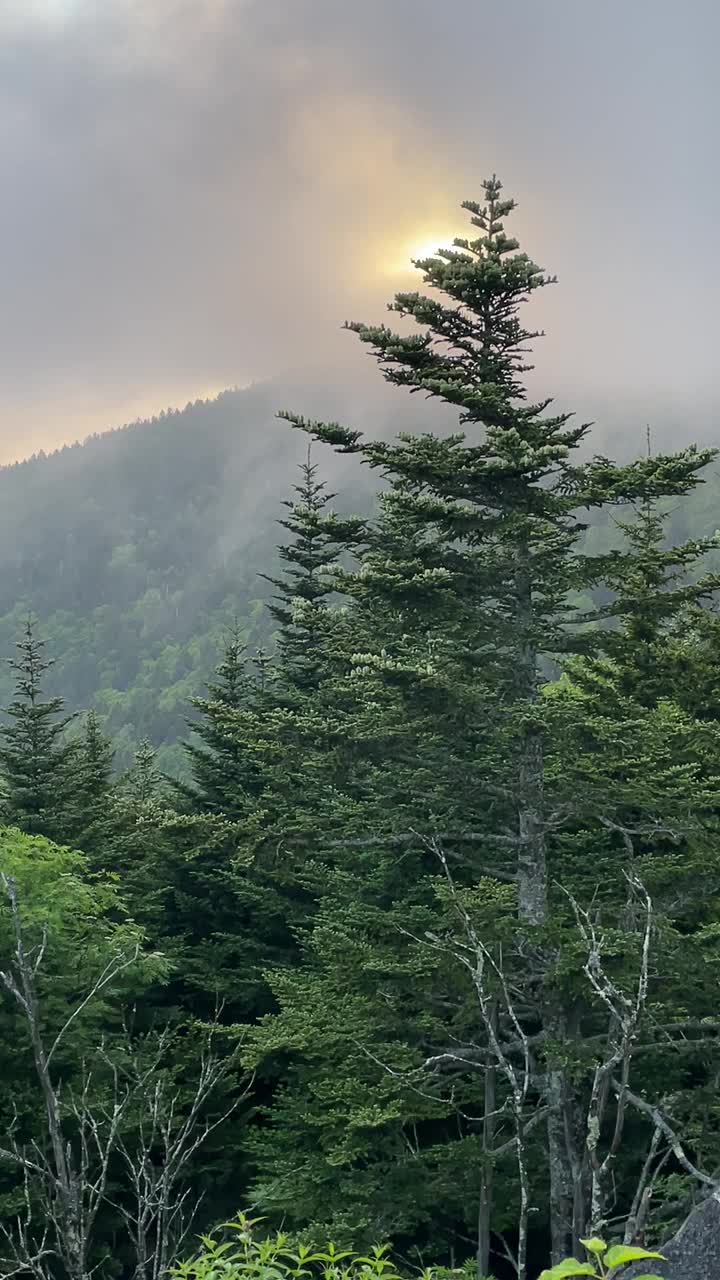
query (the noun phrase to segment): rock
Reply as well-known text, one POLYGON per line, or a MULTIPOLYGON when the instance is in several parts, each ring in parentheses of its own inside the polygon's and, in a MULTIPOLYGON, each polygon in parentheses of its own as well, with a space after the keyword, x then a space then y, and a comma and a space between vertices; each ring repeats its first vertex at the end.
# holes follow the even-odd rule
POLYGON ((665 1261, 650 1260, 627 1268, 620 1273, 622 1280, 629 1280, 640 1275, 652 1273, 661 1276, 666 1280, 720 1280, 720 1201, 718 1192, 695 1208, 673 1238, 657 1249, 664 1255, 665 1261))

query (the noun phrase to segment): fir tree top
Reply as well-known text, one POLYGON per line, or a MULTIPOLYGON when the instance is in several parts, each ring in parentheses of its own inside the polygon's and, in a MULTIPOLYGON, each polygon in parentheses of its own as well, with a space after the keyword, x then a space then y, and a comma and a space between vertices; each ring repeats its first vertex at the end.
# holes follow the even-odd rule
POLYGON ((40 834, 61 842, 68 837, 69 793, 71 789, 70 766, 76 750, 75 744, 65 739, 65 730, 74 717, 64 714, 64 703, 61 697, 45 697, 43 689, 43 678, 53 665, 53 660, 45 657, 45 642, 39 637, 33 620, 28 618, 16 643, 16 656, 7 662, 14 675, 15 687, 13 701, 5 708, 6 722, 0 728, 0 767, 3 777, 5 819, 30 834, 40 834))
POLYGON ((484 607, 507 619, 510 640, 530 652, 563 648, 572 611, 568 606, 569 592, 598 584, 607 565, 581 554, 577 542, 586 526, 587 508, 643 502, 691 491, 714 451, 691 446, 673 454, 648 455, 621 467, 600 455, 583 462, 577 456, 590 424, 570 425, 572 414, 549 412, 552 400, 529 401, 523 380, 530 344, 540 333, 522 325, 521 309, 533 293, 556 281, 524 254, 503 224, 515 207, 495 176, 484 183, 484 201, 463 203, 476 234, 415 263, 437 298, 418 292, 398 293, 389 310, 422 326, 423 333, 403 335, 386 326, 347 325, 373 352, 387 381, 458 407, 461 423, 470 430, 449 436, 404 433, 393 441, 363 439, 360 433, 333 423, 318 423, 289 412, 282 414, 292 425, 344 452, 357 452, 389 481, 385 504, 392 503, 432 543, 439 540, 463 549, 455 580, 466 590, 480 592, 484 607))

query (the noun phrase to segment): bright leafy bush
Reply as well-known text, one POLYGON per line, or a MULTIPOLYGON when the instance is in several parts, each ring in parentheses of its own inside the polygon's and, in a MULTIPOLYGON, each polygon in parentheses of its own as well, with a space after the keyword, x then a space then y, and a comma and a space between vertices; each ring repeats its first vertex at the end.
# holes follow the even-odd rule
MULTIPOLYGON (((389 1256, 388 1246, 376 1245, 366 1254, 358 1254, 351 1250, 341 1249, 329 1242, 321 1250, 293 1240, 282 1232, 263 1238, 257 1231, 261 1221, 240 1213, 234 1221, 221 1224, 220 1230, 226 1233, 226 1239, 205 1235, 200 1237, 202 1248, 196 1256, 177 1265, 171 1273, 176 1280, 299 1280, 306 1277, 315 1280, 402 1280, 395 1264, 389 1256)), ((429 1270, 420 1273, 419 1280, 431 1280, 433 1273, 429 1270)))
MULTIPOLYGON (((581 1262, 573 1258, 569 1258, 542 1272, 539 1280, 565 1280, 569 1277, 587 1276, 599 1280, 603 1280, 618 1268, 637 1261, 663 1258, 662 1254, 633 1246, 621 1245, 608 1246, 605 1241, 597 1236, 581 1241, 591 1261, 581 1262)), ((636 1280, 663 1280, 658 1275, 648 1273, 634 1278, 636 1280)))

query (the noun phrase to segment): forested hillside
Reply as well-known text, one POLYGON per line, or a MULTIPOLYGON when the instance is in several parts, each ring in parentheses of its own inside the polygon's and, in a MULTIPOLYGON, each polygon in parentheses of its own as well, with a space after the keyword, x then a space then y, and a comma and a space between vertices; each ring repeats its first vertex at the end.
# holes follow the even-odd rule
MULTIPOLYGON (((272 643, 272 627, 262 605, 269 588, 259 574, 273 567, 282 503, 295 481, 295 465, 306 447, 279 428, 274 416, 289 390, 271 385, 226 393, 211 401, 200 402, 0 471, 0 654, 8 658, 25 617, 35 616, 57 662, 48 678, 50 689, 62 695, 71 708, 94 707, 116 744, 118 764, 129 765, 136 746, 147 737, 160 749, 160 762, 172 772, 182 766, 179 752, 173 748, 182 733, 191 695, 199 693, 219 658, 224 633, 237 622, 250 650, 272 643)), ((366 501, 367 483, 361 474, 344 502, 366 501)), ((0 701, 6 701, 11 685, 7 664, 0 667, 0 701)))
MULTIPOLYGON (((270 591, 262 574, 272 572, 281 533, 277 526, 305 446, 276 423, 275 414, 294 395, 307 400, 307 389, 272 384, 222 395, 0 470, 0 655, 9 657, 26 616, 35 616, 55 661, 47 686, 73 709, 94 707, 115 744, 119 766, 129 765, 136 747, 147 737, 159 750, 159 763, 173 774, 185 767, 179 747, 190 698, 200 692, 215 666, 227 631, 237 623, 249 650, 273 646, 273 626, 263 604, 270 591)), ((667 535, 674 540, 713 533, 720 513, 720 472, 711 464, 704 485, 683 507, 673 507, 667 535)), ((354 423, 370 422, 373 433, 384 436, 420 423, 449 429, 453 415, 441 411, 431 420, 424 406, 375 404, 366 387, 359 403, 351 398, 354 423)), ((376 482, 368 471, 350 467, 320 448, 315 451, 320 468, 334 481, 339 509, 367 511, 376 482)), ((611 514, 592 513, 588 547, 604 548, 617 539, 611 514)), ((0 666, 0 702, 6 702, 12 684, 6 663, 0 666)))
MULTIPOLYGON (((581 420, 528 390, 525 304, 554 283, 505 230, 515 208, 494 177, 465 209, 466 235, 418 266, 427 291, 396 294, 388 325, 351 325, 399 399, 409 390, 438 412, 438 429, 392 433, 380 416, 371 430, 284 410, 280 468, 260 437, 238 447, 234 422, 266 413, 265 392, 240 393, 4 473, 6 540, 3 585, 10 688, 0 732, 0 1077, 11 1086, 0 1091, 0 1274, 47 1280, 162 1280, 200 1230, 204 1257, 176 1277, 344 1276, 338 1252, 302 1253, 332 1236, 341 1251, 390 1240, 405 1275, 533 1279, 552 1261, 550 1278, 609 1273, 569 1257, 641 1258, 704 1197, 720 1194, 720 770, 720 695, 715 450, 688 445, 611 462, 581 420), (192 711, 195 729, 179 747, 183 777, 169 780, 146 744, 118 775, 111 728, 125 760, 129 738, 160 723, 169 741, 192 711), (84 716, 70 735, 54 671, 72 695, 112 714, 84 716), (236 1222, 230 1246, 207 1233, 247 1204, 264 1225, 236 1222), (208 688, 194 697, 234 610, 208 688), (20 618, 29 605, 43 619, 46 637, 20 618)), ((380 1254, 361 1254, 354 1276, 398 1279, 380 1254)))
MULTIPOLYGON (((184 411, 106 435, 0 471, 0 645, 9 655, 20 620, 29 612, 37 617, 58 661, 52 678, 71 706, 94 705, 106 721, 125 759, 145 735, 160 744, 174 741, 180 732, 189 696, 212 666, 223 626, 237 613, 253 642, 261 612, 254 604, 260 594, 256 568, 272 527, 272 515, 259 506, 242 526, 241 544, 232 545, 237 513, 230 504, 237 491, 229 472, 238 456, 236 434, 247 422, 243 412, 247 401, 251 418, 265 410, 261 396, 232 392, 215 402, 192 405, 184 411)), ((245 439, 247 495, 257 481, 258 458, 249 432, 245 439)))

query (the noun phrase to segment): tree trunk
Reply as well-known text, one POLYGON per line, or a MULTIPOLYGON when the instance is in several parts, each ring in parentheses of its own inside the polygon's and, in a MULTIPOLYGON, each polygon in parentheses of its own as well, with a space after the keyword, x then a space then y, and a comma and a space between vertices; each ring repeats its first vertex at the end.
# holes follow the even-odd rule
MULTIPOLYGON (((537 930, 548 924, 548 887, 544 783, 544 743, 541 726, 531 720, 532 706, 538 703, 538 654, 533 635, 533 605, 529 548, 522 544, 518 550, 515 584, 518 637, 517 692, 528 708, 519 733, 516 790, 518 821, 518 916, 521 923, 537 930)), ((563 1070, 548 1064, 545 1080, 544 1100, 547 1107, 547 1129, 552 1263, 572 1255, 575 1217, 572 1172, 566 1127, 567 1107, 567 1083, 563 1070)), ((533 948, 536 979, 543 992, 540 1003, 543 1030, 554 1036, 562 1029, 563 1017, 547 984, 552 960, 545 944, 533 948)))
POLYGON ((536 927, 546 925, 548 908, 547 895, 547 876, 544 819, 543 742, 540 730, 530 726, 523 729, 517 775, 518 799, 518 828, 519 846, 517 871, 518 877, 518 915, 522 922, 536 927))
MULTIPOLYGON (((479 1280, 490 1275, 490 1261, 493 1176, 494 1172, 491 1155, 494 1143, 496 1099, 497 1068, 488 1061, 486 1065, 484 1087, 484 1108, 482 1138, 483 1161, 478 1212, 477 1275, 479 1280)), ((490 1014, 493 1024, 497 1028, 497 1007, 495 1006, 490 1014)))
POLYGON ((553 1265, 573 1255, 575 1215, 574 1190, 566 1124, 566 1110, 567 1106, 565 1073, 561 1070, 552 1069, 547 1072, 546 1099, 548 1110, 547 1129, 550 1184, 550 1206, 551 1256, 553 1265))

